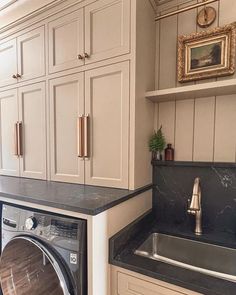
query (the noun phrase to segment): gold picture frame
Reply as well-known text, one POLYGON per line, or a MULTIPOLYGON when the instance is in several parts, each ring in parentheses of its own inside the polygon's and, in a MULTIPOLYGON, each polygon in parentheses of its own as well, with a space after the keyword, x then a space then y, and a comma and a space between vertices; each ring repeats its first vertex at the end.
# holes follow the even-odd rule
POLYGON ((236 22, 223 27, 219 27, 212 30, 204 31, 197 33, 189 35, 178 36, 178 81, 181 82, 193 81, 203 79, 231 75, 235 73, 235 57, 236 35, 236 22))

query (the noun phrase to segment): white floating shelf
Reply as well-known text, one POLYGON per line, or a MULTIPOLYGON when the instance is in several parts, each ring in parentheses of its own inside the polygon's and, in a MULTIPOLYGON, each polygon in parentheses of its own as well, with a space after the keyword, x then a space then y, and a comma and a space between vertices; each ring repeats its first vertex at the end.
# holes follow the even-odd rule
POLYGON ((174 88, 165 89, 146 92, 146 98, 147 98, 154 102, 159 102, 171 100, 177 100, 197 98, 205 97, 218 96, 225 95, 236 94, 236 79, 225 80, 205 83, 186 86, 182 86, 174 88))

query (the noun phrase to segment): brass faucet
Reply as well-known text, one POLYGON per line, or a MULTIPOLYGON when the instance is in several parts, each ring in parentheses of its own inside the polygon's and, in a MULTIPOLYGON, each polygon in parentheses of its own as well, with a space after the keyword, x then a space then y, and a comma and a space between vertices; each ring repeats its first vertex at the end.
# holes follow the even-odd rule
POLYGON ((187 209, 188 214, 195 215, 195 234, 197 235, 201 235, 202 233, 202 216, 201 199, 201 195, 200 178, 196 177, 194 181, 193 192, 191 201, 189 198, 188 203, 188 211, 187 209))

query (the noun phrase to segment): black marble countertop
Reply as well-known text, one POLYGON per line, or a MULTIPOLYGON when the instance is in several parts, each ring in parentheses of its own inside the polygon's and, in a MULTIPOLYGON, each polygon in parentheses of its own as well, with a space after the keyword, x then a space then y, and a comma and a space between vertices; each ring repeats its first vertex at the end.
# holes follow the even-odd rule
POLYGON ((236 295, 236 284, 232 282, 220 279, 194 271, 152 260, 148 258, 142 257, 134 254, 134 252, 147 238, 151 233, 156 232, 164 233, 186 238, 194 239, 205 242, 213 243, 219 245, 236 248, 236 238, 234 234, 224 233, 204 232, 204 234, 199 237, 195 236, 191 230, 183 230, 180 225, 175 227, 162 224, 157 224, 153 213, 150 212, 126 227, 110 239, 109 246, 109 263, 154 278, 203 294, 210 295, 236 295))
POLYGON ((133 191, 124 189, 109 188, 65 183, 47 181, 5 176, 0 176, 0 202, 2 197, 12 200, 15 200, 15 204, 18 200, 30 203, 43 205, 51 207, 84 214, 91 215, 96 215, 137 195, 152 188, 152 184, 133 191))

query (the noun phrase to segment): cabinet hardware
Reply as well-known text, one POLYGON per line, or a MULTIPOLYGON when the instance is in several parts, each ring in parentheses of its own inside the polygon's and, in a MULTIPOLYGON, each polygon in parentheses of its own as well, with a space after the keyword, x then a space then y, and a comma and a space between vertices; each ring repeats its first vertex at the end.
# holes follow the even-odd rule
POLYGON ((89 157, 89 115, 85 115, 84 118, 84 157, 87 158, 89 157))
POLYGON ((14 155, 16 156, 20 155, 18 153, 18 122, 14 124, 14 155))
POLYGON ((21 75, 17 73, 16 77, 18 78, 22 78, 22 75, 21 75))
POLYGON ((84 139, 83 128, 84 130, 83 125, 84 125, 83 123, 84 119, 83 116, 79 116, 77 120, 77 141, 78 153, 78 157, 83 158, 84 156, 84 139))
POLYGON ((17 79, 17 75, 13 74, 12 77, 12 78, 17 79))
POLYGON ((78 54, 77 57, 77 59, 82 60, 85 58, 80 54, 78 54))
POLYGON ((85 53, 84 56, 86 58, 90 58, 90 55, 87 53, 85 53))
POLYGON ((18 145, 17 143, 18 147, 17 147, 18 149, 18 156, 22 156, 23 155, 22 144, 22 122, 18 122, 17 125, 17 133, 18 143, 17 141, 18 145))

